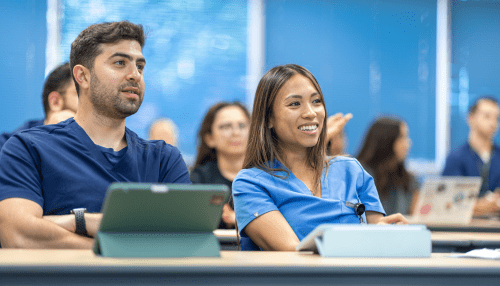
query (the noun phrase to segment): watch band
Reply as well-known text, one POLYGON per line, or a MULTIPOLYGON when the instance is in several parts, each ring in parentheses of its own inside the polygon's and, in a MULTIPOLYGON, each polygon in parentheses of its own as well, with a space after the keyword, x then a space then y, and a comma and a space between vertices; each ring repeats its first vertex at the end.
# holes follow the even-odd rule
POLYGON ((85 215, 86 209, 84 208, 77 208, 70 211, 75 214, 75 216, 76 228, 75 233, 81 235, 88 236, 86 228, 85 218, 84 213, 85 215))

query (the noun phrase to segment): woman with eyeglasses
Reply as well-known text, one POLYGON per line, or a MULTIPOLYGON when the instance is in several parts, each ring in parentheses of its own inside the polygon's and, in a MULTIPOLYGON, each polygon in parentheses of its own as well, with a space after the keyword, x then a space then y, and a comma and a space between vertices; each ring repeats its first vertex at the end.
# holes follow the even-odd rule
MULTIPOLYGON (((246 108, 239 102, 220 102, 211 107, 206 114, 201 125, 198 135, 198 154, 195 163, 191 172, 191 183, 226 184, 231 191, 232 182, 238 173, 242 168, 247 146, 250 114, 246 108)), ((231 199, 229 203, 224 206, 221 222, 218 229, 230 229, 235 227, 235 216, 231 199)))

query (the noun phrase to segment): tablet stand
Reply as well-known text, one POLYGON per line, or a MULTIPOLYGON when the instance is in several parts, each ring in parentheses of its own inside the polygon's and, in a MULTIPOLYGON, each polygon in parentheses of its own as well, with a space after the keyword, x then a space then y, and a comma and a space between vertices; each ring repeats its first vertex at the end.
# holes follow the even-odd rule
POLYGON ((218 240, 212 232, 206 233, 160 233, 156 232, 132 233, 105 232, 99 231, 96 238, 96 242, 94 246, 94 252, 105 257, 220 257, 220 246, 218 240))

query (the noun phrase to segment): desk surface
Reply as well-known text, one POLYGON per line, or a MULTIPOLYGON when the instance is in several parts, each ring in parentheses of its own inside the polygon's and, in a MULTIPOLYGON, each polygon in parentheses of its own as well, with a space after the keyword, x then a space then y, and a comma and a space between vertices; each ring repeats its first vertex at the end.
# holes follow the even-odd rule
POLYGON ((473 219, 470 224, 466 225, 440 224, 427 224, 428 229, 432 231, 436 231, 459 232, 500 232, 500 221, 497 219, 473 219))
POLYGON ((130 259, 106 258, 95 256, 90 250, 30 250, 0 249, 0 275, 2 285, 32 283, 43 285, 62 283, 69 285, 81 283, 90 284, 117 284, 126 282, 132 284, 159 284, 167 282, 175 282, 181 285, 248 285, 252 284, 297 285, 329 284, 333 281, 343 285, 380 285, 399 284, 430 285, 436 284, 445 285, 497 285, 500 280, 500 260, 487 260, 460 258, 452 258, 444 254, 433 254, 431 258, 325 258, 309 253, 281 252, 248 252, 222 251, 220 258, 178 258, 130 259))

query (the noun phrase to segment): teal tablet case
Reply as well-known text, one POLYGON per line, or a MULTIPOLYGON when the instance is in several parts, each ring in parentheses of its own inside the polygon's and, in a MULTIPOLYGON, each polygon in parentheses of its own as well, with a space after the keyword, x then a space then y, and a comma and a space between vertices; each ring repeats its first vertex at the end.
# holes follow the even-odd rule
POLYGON ((108 189, 102 209, 103 216, 99 230, 95 239, 94 252, 105 257, 196 257, 219 256, 220 248, 219 243, 213 232, 218 226, 221 216, 223 206, 229 198, 229 189, 224 185, 194 184, 190 185, 180 184, 113 183, 108 189))

